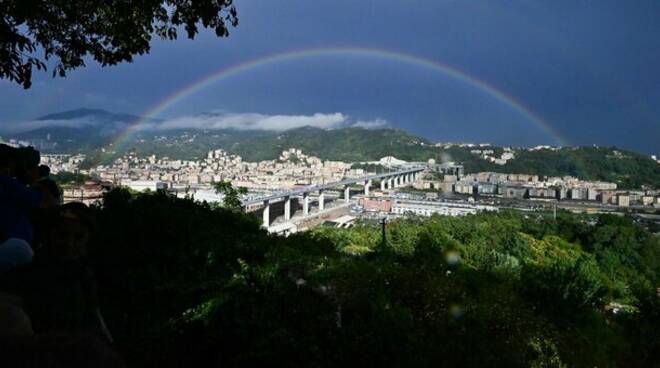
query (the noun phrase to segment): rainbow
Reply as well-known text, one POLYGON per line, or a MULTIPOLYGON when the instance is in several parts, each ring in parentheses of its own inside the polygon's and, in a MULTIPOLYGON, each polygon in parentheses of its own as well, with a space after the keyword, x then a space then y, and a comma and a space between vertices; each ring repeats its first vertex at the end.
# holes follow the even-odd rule
POLYGON ((370 57, 409 64, 444 74, 475 88, 499 101, 523 116, 559 143, 564 145, 564 139, 542 118, 524 105, 514 97, 482 80, 475 77, 457 68, 438 61, 397 51, 360 47, 335 47, 331 48, 316 48, 295 50, 272 54, 223 68, 186 86, 172 93, 144 112, 139 119, 132 123, 123 131, 118 134, 112 142, 116 149, 126 143, 139 127, 146 122, 151 121, 172 106, 184 100, 198 91, 225 79, 266 65, 312 57, 335 56, 349 56, 370 57))

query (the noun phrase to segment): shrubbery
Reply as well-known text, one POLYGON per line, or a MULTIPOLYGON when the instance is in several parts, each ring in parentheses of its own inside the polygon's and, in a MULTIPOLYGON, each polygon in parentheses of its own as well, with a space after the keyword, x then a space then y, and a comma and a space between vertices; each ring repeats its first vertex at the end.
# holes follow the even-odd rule
POLYGON ((650 366, 659 359, 658 319, 658 269, 659 239, 628 219, 609 216, 585 217, 561 213, 556 221, 541 214, 525 216, 512 212, 455 218, 435 216, 426 220, 411 219, 388 223, 386 244, 383 248, 379 228, 362 225, 349 230, 319 227, 310 232, 284 238, 266 235, 254 217, 161 194, 131 195, 123 191, 110 192, 104 207, 98 210, 98 235, 94 255, 108 323, 117 337, 119 348, 133 365, 195 366, 207 363, 234 366, 336 366, 340 365, 427 366, 650 366), (630 312, 614 314, 605 310, 612 300, 631 306, 630 312))

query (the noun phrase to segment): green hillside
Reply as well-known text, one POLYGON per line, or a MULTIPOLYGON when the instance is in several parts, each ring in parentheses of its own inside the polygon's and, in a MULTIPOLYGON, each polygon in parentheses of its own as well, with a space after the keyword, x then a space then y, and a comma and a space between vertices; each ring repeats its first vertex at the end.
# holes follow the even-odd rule
MULTIPOLYGON (((516 158, 503 165, 497 165, 470 152, 475 148, 454 146, 447 148, 436 147, 432 142, 398 129, 367 129, 353 127, 327 130, 318 128, 306 127, 281 132, 252 130, 195 130, 141 131, 119 146, 110 144, 116 139, 116 134, 104 134, 98 125, 91 124, 75 128, 62 128, 41 130, 22 136, 44 142, 47 132, 57 143, 50 151, 65 153, 83 152, 91 156, 90 163, 106 163, 129 150, 141 155, 152 155, 181 159, 198 159, 206 157, 208 150, 221 148, 241 156, 247 161, 256 161, 276 159, 282 151, 291 148, 299 148, 309 155, 313 155, 326 160, 340 160, 350 162, 374 161, 386 156, 391 156, 408 161, 452 161, 464 164, 466 173, 485 171, 534 174, 548 176, 559 176, 570 175, 585 179, 615 182, 622 188, 639 188, 644 185, 660 188, 660 165, 649 157, 633 152, 614 148, 582 147, 531 151, 523 149, 515 149, 516 158), (101 153, 101 148, 105 148, 105 153, 101 153)), ((108 119, 120 119, 111 114, 85 110, 74 115, 94 113, 94 122, 105 122, 101 125, 108 131, 119 129, 122 123, 106 124, 108 119)), ((502 147, 478 147, 493 150, 496 157, 502 153, 502 147)), ((125 121, 129 118, 120 115, 125 121)))
POLYGON ((660 189, 660 165, 649 157, 634 152, 611 148, 587 147, 578 148, 565 148, 558 151, 543 150, 539 151, 518 151, 515 159, 510 161, 499 170, 507 172, 524 173, 553 176, 564 175, 570 175, 586 179, 614 182, 623 188, 639 188, 643 185, 648 185, 660 189))
MULTIPOLYGON (((543 150, 531 151, 523 149, 515 150, 516 158, 503 165, 498 165, 469 152, 474 148, 454 146, 447 148, 435 147, 430 141, 396 129, 377 129, 349 128, 330 130, 306 127, 283 132, 245 131, 187 132, 165 138, 144 138, 129 147, 139 153, 188 159, 203 158, 210 149, 221 148, 242 156, 245 161, 275 160, 283 150, 296 147, 308 154, 328 160, 340 160, 350 162, 374 161, 386 156, 392 156, 406 161, 449 160, 464 164, 466 173, 486 171, 521 173, 549 176, 571 175, 584 179, 616 182, 621 188, 638 188, 644 185, 660 188, 660 164, 648 157, 634 152, 611 148, 587 147, 571 147, 558 150, 543 150)), ((479 147, 479 149, 492 149, 498 156, 503 150, 499 147, 479 147)))
POLYGON ((356 161, 375 160, 392 154, 399 158, 407 160, 426 160, 435 155, 435 150, 429 141, 396 129, 385 129, 371 130, 360 128, 349 128, 329 130, 306 127, 281 132, 267 131, 242 131, 232 130, 189 132, 169 132, 167 136, 151 136, 145 135, 135 137, 133 142, 125 147, 140 154, 153 154, 184 159, 204 158, 209 150, 221 148, 240 155, 247 161, 257 161, 277 158, 283 150, 295 147, 301 149, 308 154, 331 160, 356 161))
POLYGON ((271 159, 278 156, 282 150, 293 147, 302 149, 306 153, 325 159, 346 161, 350 162, 376 160, 386 156, 392 155, 405 160, 426 160, 434 155, 434 149, 428 145, 433 144, 426 140, 396 129, 384 129, 372 130, 360 128, 348 128, 332 130, 325 130, 314 128, 301 128, 280 133, 266 140, 260 137, 251 138, 230 148, 233 151, 241 155, 247 160, 258 160, 271 159))

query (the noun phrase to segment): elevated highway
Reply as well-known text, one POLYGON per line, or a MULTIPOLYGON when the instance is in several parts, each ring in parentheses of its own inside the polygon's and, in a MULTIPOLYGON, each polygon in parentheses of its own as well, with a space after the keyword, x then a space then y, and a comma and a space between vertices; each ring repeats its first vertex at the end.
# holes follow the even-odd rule
POLYGON ((271 203, 275 202, 284 201, 284 222, 290 221, 292 216, 291 207, 291 198, 296 197, 302 197, 303 217, 310 215, 310 193, 318 193, 317 200, 318 211, 323 211, 325 206, 325 198, 324 191, 338 188, 343 189, 344 193, 343 198, 345 202, 350 202, 350 187, 356 184, 360 184, 364 186, 364 194, 369 195, 370 188, 374 180, 380 180, 380 190, 391 189, 407 185, 417 180, 417 175, 427 167, 420 166, 392 172, 360 177, 344 179, 340 181, 322 184, 311 185, 277 192, 255 198, 249 198, 242 201, 242 205, 246 212, 251 212, 262 208, 263 227, 269 227, 271 222, 270 213, 270 209, 271 203))

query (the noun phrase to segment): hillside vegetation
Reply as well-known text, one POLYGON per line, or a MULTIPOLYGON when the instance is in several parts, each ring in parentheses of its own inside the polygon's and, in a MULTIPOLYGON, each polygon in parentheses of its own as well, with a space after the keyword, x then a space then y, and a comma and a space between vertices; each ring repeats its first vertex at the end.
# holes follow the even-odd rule
POLYGON ((107 195, 105 206, 97 210, 99 228, 92 257, 96 265, 103 308, 120 350, 132 366, 226 366, 245 367, 278 365, 309 367, 352 366, 505 366, 509 367, 624 366, 652 366, 660 360, 660 301, 655 293, 660 281, 660 239, 628 219, 605 215, 588 217, 560 213, 557 219, 541 214, 523 215, 512 212, 455 218, 434 216, 426 221, 414 218, 389 223, 386 244, 383 248, 378 228, 366 225, 340 230, 320 227, 311 232, 285 238, 266 235, 254 217, 158 193, 137 195, 117 190, 107 195), (606 310, 610 301, 624 304, 618 315, 606 310))
MULTIPOLYGON (((83 125, 77 128, 50 128, 24 134, 22 138, 31 139, 44 144, 44 151, 88 153, 90 159, 88 163, 109 163, 115 157, 130 150, 144 156, 152 154, 178 159, 203 159, 209 150, 221 148, 242 156, 246 162, 277 159, 282 151, 291 148, 300 148, 307 154, 316 156, 326 160, 340 160, 350 162, 374 161, 386 156, 391 156, 408 161, 424 161, 434 159, 439 162, 449 160, 464 164, 466 172, 492 171, 553 176, 572 175, 583 179, 615 182, 622 188, 638 188, 645 184, 660 189, 660 165, 649 157, 633 152, 612 148, 584 147, 531 151, 520 149, 516 151, 516 158, 503 165, 497 165, 469 152, 474 148, 453 146, 448 148, 435 147, 432 142, 397 129, 377 129, 349 128, 325 130, 318 128, 305 127, 282 132, 251 130, 175 131, 139 131, 128 139, 117 142, 117 138, 131 117, 84 110, 70 113, 73 118, 94 112, 96 125, 83 125), (45 140, 49 133, 52 140, 45 140), (101 153, 101 147, 105 147, 105 153, 101 153)), ((491 149, 499 156, 503 148, 493 146, 478 149, 491 149)), ((54 115, 42 119, 58 117, 54 115)))
MULTIPOLYGON (((273 132, 248 132, 226 131, 203 134, 197 132, 191 140, 192 133, 187 133, 184 138, 171 138, 163 140, 147 140, 131 147, 138 153, 191 159, 204 157, 211 148, 222 148, 242 156, 244 160, 253 161, 276 159, 282 151, 293 147, 302 149, 306 153, 327 160, 340 160, 350 162, 374 161, 386 156, 392 156, 407 161, 450 160, 464 164, 466 173, 485 171, 532 174, 547 176, 561 176, 570 175, 583 179, 615 182, 622 188, 638 188, 645 184, 660 189, 660 165, 649 157, 633 152, 611 148, 588 147, 566 148, 558 150, 516 150, 516 158, 503 165, 497 165, 471 153, 472 148, 455 146, 448 148, 435 147, 431 142, 397 129, 375 129, 349 128, 330 130, 314 128, 300 128, 279 133, 273 132)), ((503 151, 501 147, 480 147, 480 149, 493 149, 497 155, 503 151)))

